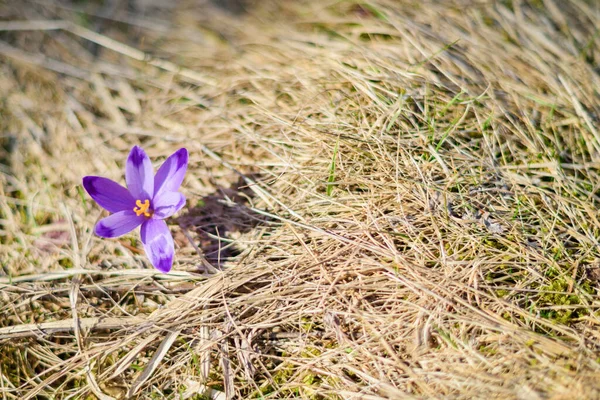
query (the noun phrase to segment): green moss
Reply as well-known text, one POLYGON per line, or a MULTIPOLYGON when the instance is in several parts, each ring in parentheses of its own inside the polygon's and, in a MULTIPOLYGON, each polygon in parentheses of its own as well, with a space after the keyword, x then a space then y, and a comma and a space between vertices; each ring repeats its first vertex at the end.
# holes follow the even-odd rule
POLYGON ((60 264, 63 268, 68 269, 73 268, 74 265, 72 259, 70 258, 65 257, 58 260, 59 266, 60 264))
MULTIPOLYGON (((538 301, 538 305, 544 308, 539 313, 543 318, 548 319, 555 323, 562 325, 569 325, 574 319, 590 314, 585 307, 578 307, 560 308, 560 306, 575 306, 582 305, 581 299, 575 290, 569 293, 569 283, 566 278, 554 278, 550 284, 542 288, 538 301), (555 305, 557 309, 552 309, 555 305)), ((589 284, 580 286, 577 289, 590 293, 594 291, 589 284)))
POLYGON ((493 356, 497 354, 498 352, 497 348, 488 346, 486 345, 480 345, 478 349, 479 352, 486 356, 493 356))

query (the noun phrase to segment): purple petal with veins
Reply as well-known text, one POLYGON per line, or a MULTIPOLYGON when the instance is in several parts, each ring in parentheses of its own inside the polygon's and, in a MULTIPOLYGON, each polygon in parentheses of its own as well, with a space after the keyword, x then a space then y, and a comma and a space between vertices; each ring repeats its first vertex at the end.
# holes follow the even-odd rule
POLYGON ((127 186, 133 197, 141 200, 152 199, 154 192, 154 180, 152 164, 146 153, 138 146, 134 146, 131 150, 126 163, 126 178, 127 186))
POLYGON ((133 210, 127 210, 114 213, 98 222, 95 227, 95 233, 99 236, 109 238, 117 237, 125 234, 131 231, 140 225, 146 219, 142 216, 137 216, 133 210))
POLYGON ((174 244, 172 236, 164 220, 154 219, 148 219, 142 224, 141 231, 141 238, 147 255, 153 266, 163 273, 169 272, 172 266, 174 251, 174 244))
POLYGON ((167 218, 171 216, 181 209, 185 204, 186 200, 185 196, 179 192, 159 192, 153 200, 154 213, 153 217, 159 219, 163 219, 167 218))
POLYGON ((93 199, 103 208, 110 212, 116 212, 126 210, 132 210, 135 205, 135 201, 128 190, 114 181, 106 178, 95 176, 87 176, 83 178, 83 186, 93 199))
POLYGON ((188 161, 188 152, 186 148, 181 148, 166 159, 159 169, 154 179, 154 194, 156 195, 163 191, 174 192, 178 190, 184 178, 187 169, 188 161))

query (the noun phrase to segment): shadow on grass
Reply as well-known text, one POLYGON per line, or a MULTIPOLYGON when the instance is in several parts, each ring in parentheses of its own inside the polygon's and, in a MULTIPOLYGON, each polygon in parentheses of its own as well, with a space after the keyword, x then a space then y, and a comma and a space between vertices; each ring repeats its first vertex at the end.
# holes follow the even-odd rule
POLYGON ((189 208, 187 212, 178 217, 176 221, 181 227, 197 234, 196 243, 203 252, 206 259, 213 267, 220 269, 224 263, 239 255, 241 251, 236 245, 234 236, 238 233, 246 233, 259 226, 269 223, 269 219, 253 210, 248 206, 254 194, 241 178, 237 183, 228 188, 218 188, 216 192, 201 199, 196 206, 189 208))

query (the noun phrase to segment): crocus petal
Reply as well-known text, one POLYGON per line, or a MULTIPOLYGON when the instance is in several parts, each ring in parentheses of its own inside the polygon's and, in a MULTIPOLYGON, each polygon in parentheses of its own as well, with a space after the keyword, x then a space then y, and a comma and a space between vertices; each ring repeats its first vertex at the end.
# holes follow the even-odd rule
POLYGON ((155 195, 162 191, 175 192, 178 190, 184 178, 187 169, 188 159, 188 150, 182 147, 166 159, 159 169, 154 179, 154 193, 155 195))
POLYGON ((160 191, 155 197, 153 201, 153 212, 154 210, 153 218, 163 219, 171 216, 181 209, 185 204, 186 200, 185 196, 179 192, 166 192, 160 191))
POLYGON ((83 186, 92 198, 102 207, 110 212, 116 212, 126 210, 132 210, 135 206, 135 201, 128 190, 114 181, 106 178, 95 176, 87 176, 83 178, 83 186))
POLYGON ((109 238, 117 237, 125 234, 133 230, 143 222, 145 218, 142 216, 137 216, 133 210, 123 210, 115 213, 99 221, 95 227, 95 233, 99 236, 109 238))
POLYGON ((127 186, 133 197, 136 199, 142 200, 151 199, 154 193, 154 182, 153 169, 149 158, 143 149, 138 146, 134 146, 131 151, 126 162, 126 178, 127 186))
POLYGON ((163 273, 169 272, 172 266, 174 251, 174 244, 172 236, 165 221, 157 219, 148 219, 142 224, 141 231, 141 238, 145 251, 153 266, 163 273))

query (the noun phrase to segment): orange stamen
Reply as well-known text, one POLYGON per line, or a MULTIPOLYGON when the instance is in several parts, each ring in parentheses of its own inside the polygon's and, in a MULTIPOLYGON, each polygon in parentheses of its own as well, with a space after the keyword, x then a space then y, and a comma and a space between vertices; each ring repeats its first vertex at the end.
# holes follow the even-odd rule
POLYGON ((149 210, 150 204, 149 200, 147 198, 142 204, 142 201, 138 199, 136 202, 137 207, 134 207, 133 211, 135 212, 137 216, 139 216, 143 214, 147 217, 151 217, 152 215, 152 210, 149 210))

